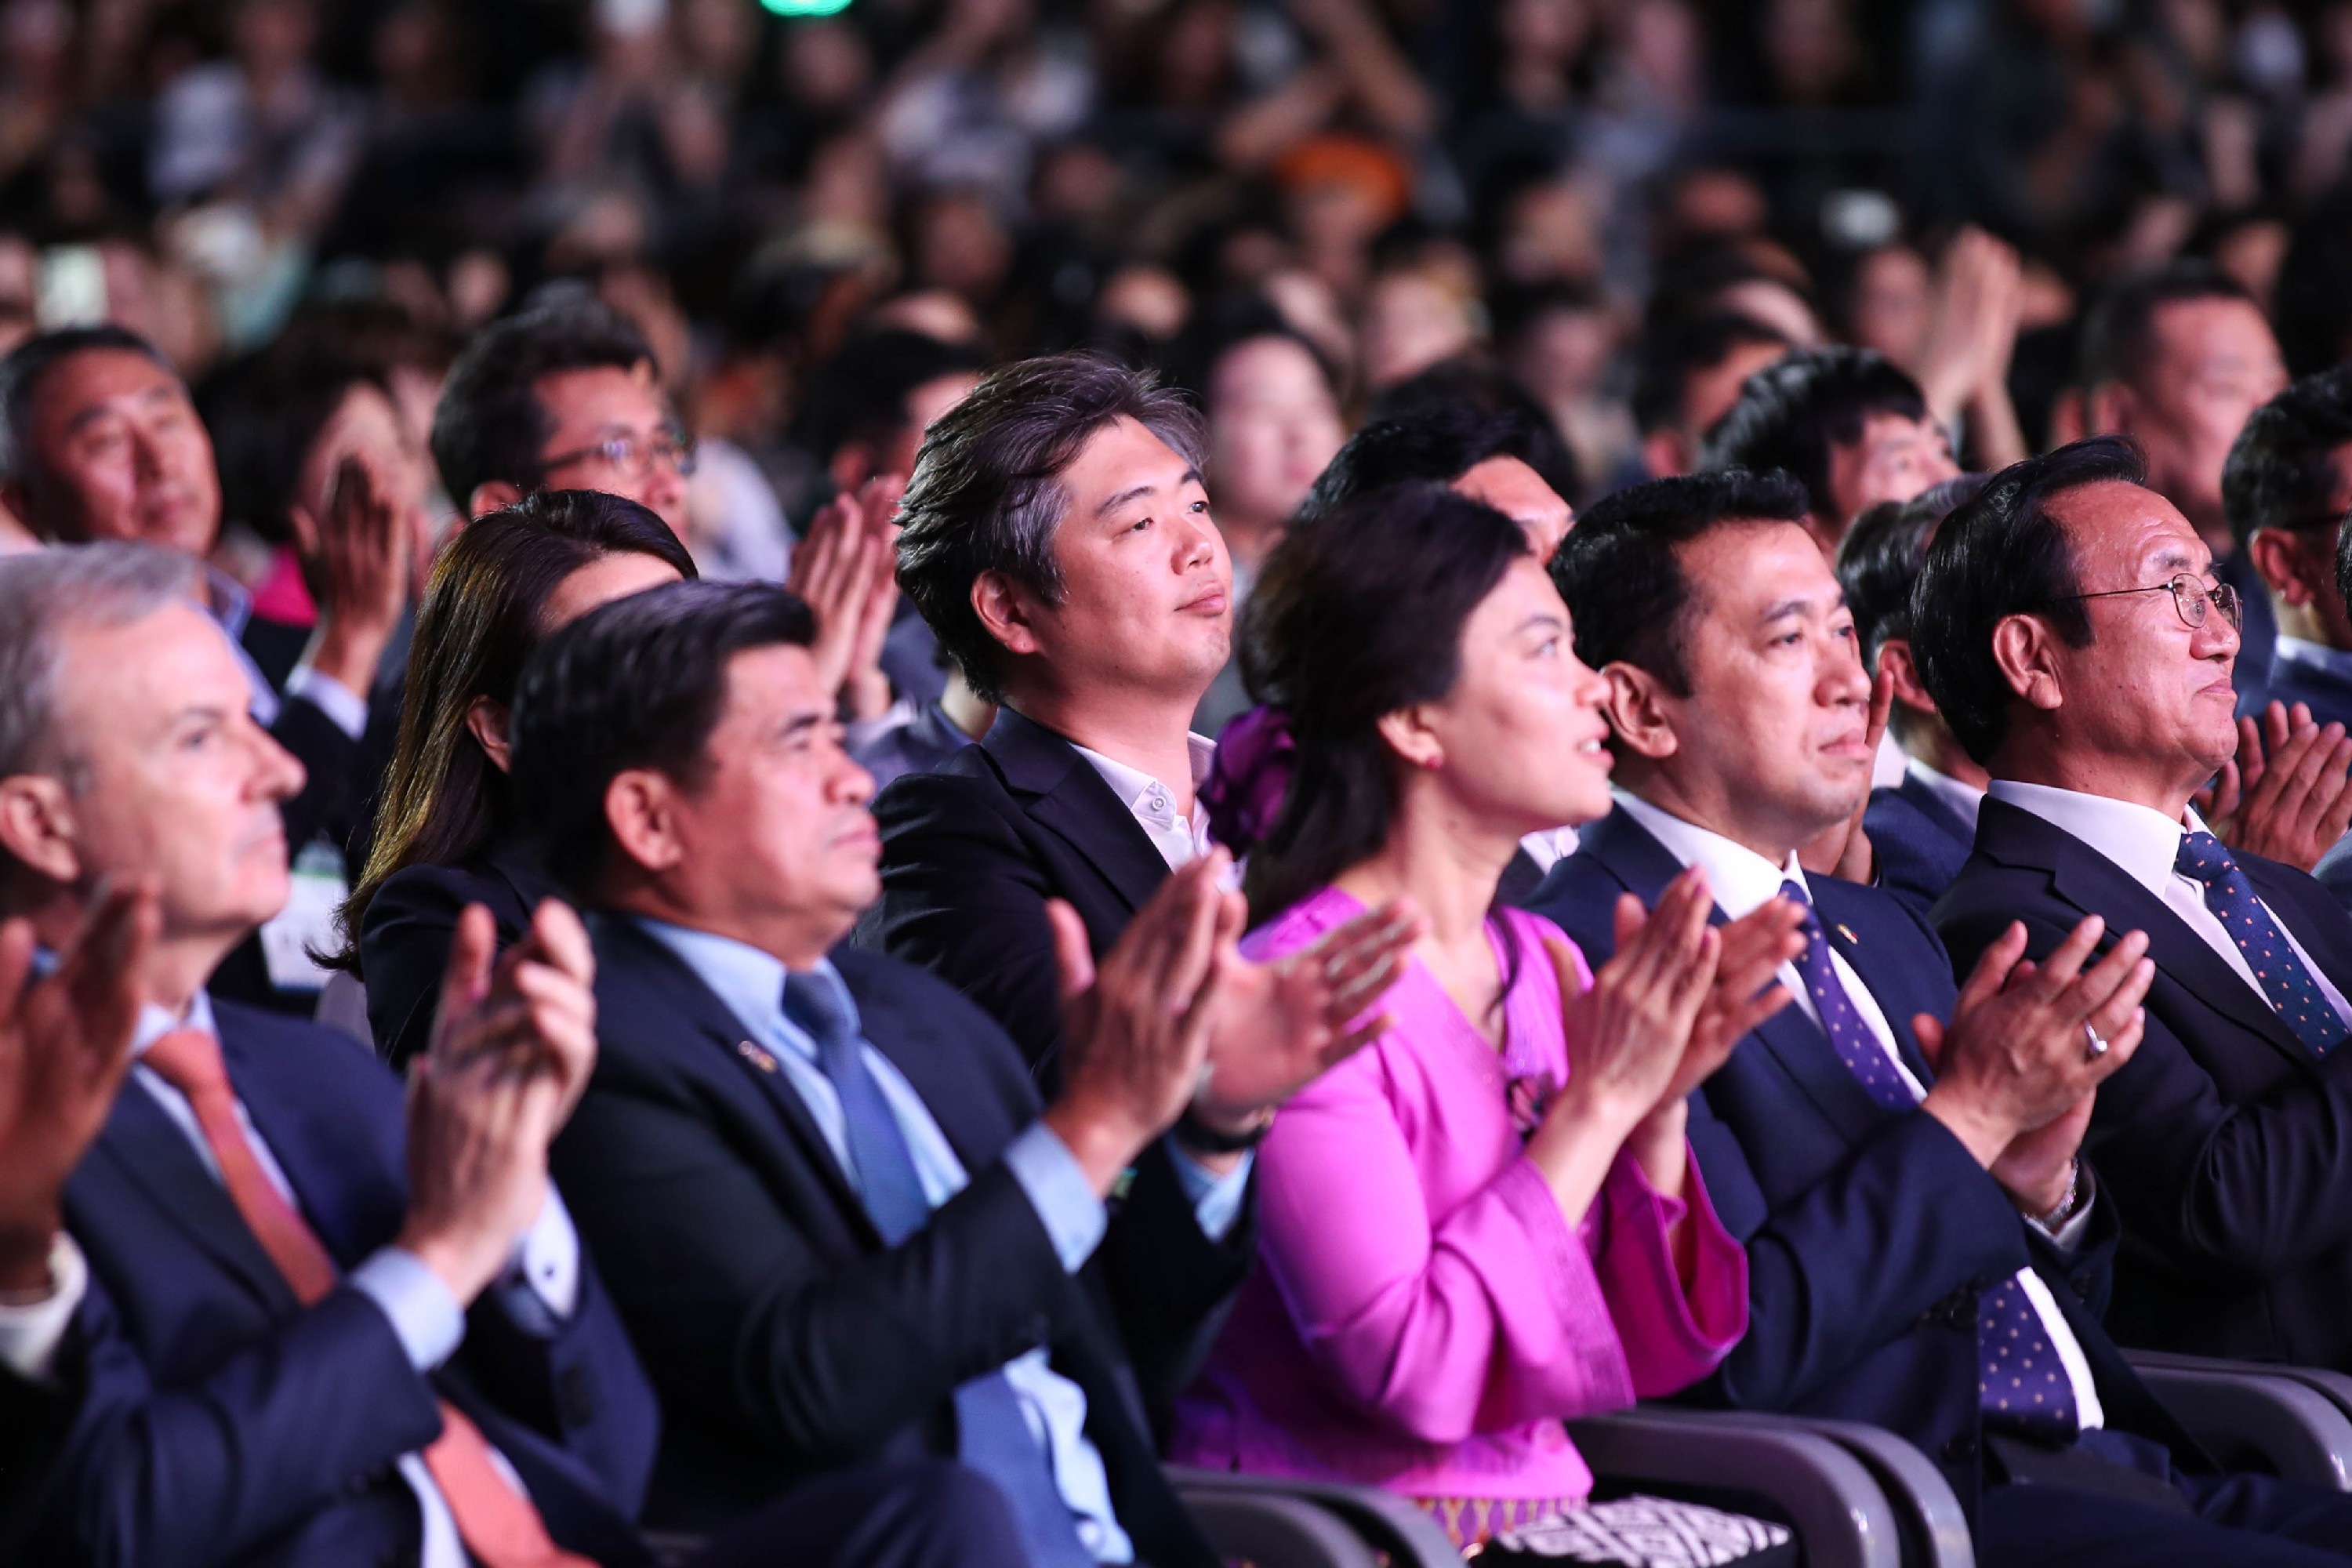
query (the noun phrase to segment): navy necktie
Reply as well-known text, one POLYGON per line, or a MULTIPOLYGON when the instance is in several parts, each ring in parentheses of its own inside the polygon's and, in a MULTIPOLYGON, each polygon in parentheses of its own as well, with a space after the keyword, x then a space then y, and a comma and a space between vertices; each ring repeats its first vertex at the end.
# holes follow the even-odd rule
MULTIPOLYGON (((2047 1443, 2070 1443, 2077 1433, 2079 1417, 2071 1383, 2039 1316, 2016 1277, 2010 1277, 1982 1294, 1978 1318, 1980 1405, 1986 1422, 2047 1443)), ((1784 881, 1780 893, 1805 911, 1801 931, 1807 945, 1793 962, 1834 1050, 1876 1103, 1887 1110, 1911 1110, 1918 1102, 1889 1055, 1863 1020, 1834 970, 1825 935, 1803 886, 1793 879, 1784 881)))
MULTIPOLYGON (((816 1042, 819 1066, 835 1089, 843 1110, 854 1184, 886 1245, 895 1247, 925 1225, 931 1211, 898 1121, 864 1059, 865 1047, 845 985, 830 973, 788 973, 782 1001, 784 1016, 816 1042)), ((963 1384, 955 1393, 961 1460, 993 1480, 1007 1499, 1037 1568, 1091 1568, 1092 1555, 1080 1542, 1070 1510, 1055 1487, 1044 1444, 1032 1428, 1010 1382, 1000 1369, 963 1384)))
POLYGON ((2210 832, 2185 833, 2175 861, 2175 871, 2203 885, 2203 900, 2243 954, 2266 1001, 2300 1042, 2315 1053, 2324 1055, 2346 1037, 2346 1028, 2225 847, 2210 832))

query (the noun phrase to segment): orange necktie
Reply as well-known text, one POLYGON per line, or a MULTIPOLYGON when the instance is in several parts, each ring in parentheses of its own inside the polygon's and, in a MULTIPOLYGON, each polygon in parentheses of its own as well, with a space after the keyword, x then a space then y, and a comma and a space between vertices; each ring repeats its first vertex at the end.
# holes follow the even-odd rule
MULTIPOLYGON (((216 1038, 206 1031, 183 1027, 155 1040, 140 1059, 187 1099, 236 1210, 304 1306, 313 1305, 332 1291, 339 1278, 335 1264, 300 1214, 268 1178, 246 1134, 216 1038)), ((505 1479, 493 1462, 490 1445, 470 1419, 446 1400, 440 1400, 444 1433, 423 1451, 424 1462, 447 1504, 466 1548, 487 1568, 596 1568, 592 1562, 554 1544, 533 1504, 505 1479)))

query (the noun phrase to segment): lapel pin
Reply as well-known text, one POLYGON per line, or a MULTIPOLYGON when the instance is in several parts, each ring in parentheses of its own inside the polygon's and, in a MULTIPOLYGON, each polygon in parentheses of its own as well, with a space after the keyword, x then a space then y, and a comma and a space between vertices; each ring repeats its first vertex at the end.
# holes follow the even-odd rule
POLYGON ((740 1041, 737 1048, 740 1055, 761 1071, 772 1074, 779 1070, 778 1064, 772 1055, 747 1040, 740 1041))
POLYGON ((1840 922, 1835 926, 1837 931, 1846 942, 1852 945, 1858 945, 1858 938, 1854 931, 1846 924, 1840 922))

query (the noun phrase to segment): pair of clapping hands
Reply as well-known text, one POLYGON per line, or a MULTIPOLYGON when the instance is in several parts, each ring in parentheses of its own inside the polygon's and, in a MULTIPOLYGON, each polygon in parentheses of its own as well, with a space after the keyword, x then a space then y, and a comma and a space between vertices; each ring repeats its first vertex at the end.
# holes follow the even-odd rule
MULTIPOLYGON (((547 1149, 585 1089, 595 1055, 593 958, 584 927, 566 905, 542 903, 525 939, 495 957, 495 926, 486 909, 467 908, 456 931, 430 1050, 413 1067, 407 1115, 410 1207, 399 1239, 466 1303, 498 1276, 547 1197, 547 1149)), ((27 985, 36 939, 27 921, 0 923, 0 1294, 42 1296, 49 1287, 47 1261, 65 1183, 103 1126, 129 1066, 148 959, 160 925, 154 891, 140 887, 106 892, 47 977, 27 985)))

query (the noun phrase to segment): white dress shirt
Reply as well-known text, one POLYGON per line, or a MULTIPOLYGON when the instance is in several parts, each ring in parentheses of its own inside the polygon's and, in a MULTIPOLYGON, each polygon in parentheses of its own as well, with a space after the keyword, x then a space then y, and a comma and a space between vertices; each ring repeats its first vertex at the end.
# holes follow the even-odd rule
POLYGON ((1198 805, 1198 789, 1207 782, 1215 755, 1215 742, 1192 732, 1187 738, 1195 806, 1190 816, 1177 813, 1175 791, 1150 774, 1082 746, 1072 745, 1101 776, 1134 816, 1171 869, 1179 868, 1212 847, 1205 814, 1198 805))
MULTIPOLYGON (((2181 841, 2188 831, 2210 831, 2192 807, 2186 811, 2186 826, 2144 805, 2106 797, 2015 781, 1995 780, 1990 788, 1992 796, 2033 815, 2102 855, 2157 896, 2269 1006, 2246 957, 2205 900, 2206 885, 2174 869, 2181 841)), ((2275 912, 2263 905, 2336 1016, 2352 1027, 2352 1006, 2275 912)))
POLYGON ((46 1297, 35 1301, 0 1304, 0 1364, 30 1383, 50 1383, 57 1352, 62 1343, 88 1286, 88 1268, 83 1254, 68 1234, 61 1231, 52 1239, 48 1260, 49 1289, 46 1297))
POLYGON ((1965 823, 1970 834, 1974 833, 1986 791, 1954 779, 1916 758, 1908 759, 1905 771, 1909 778, 1927 789, 1965 823))
MULTIPOLYGON (((346 1284, 377 1302, 416 1371, 427 1373, 455 1354, 465 1331, 464 1309, 427 1266, 405 1250, 388 1245, 362 1262, 346 1276, 346 1284)), ((545 1204, 502 1279, 492 1287, 521 1326, 547 1333, 571 1314, 577 1301, 580 1247, 569 1215, 551 1185, 545 1204)), ((152 1005, 142 1009, 134 1037, 132 1078, 186 1134, 204 1167, 217 1179, 218 1168, 187 1099, 138 1059, 163 1034, 184 1026, 216 1034, 208 999, 200 992, 184 1019, 152 1005)), ((448 1507, 417 1453, 401 1457, 397 1468, 418 1500, 421 1521, 421 1568, 466 1568, 469 1562, 448 1507)), ((64 1317, 57 1321, 39 1353, 37 1371, 20 1363, 25 1316, 51 1309, 47 1301, 35 1307, 0 1308, 0 1354, 26 1375, 45 1375, 66 1330, 64 1317)), ((299 1212, 299 1199, 239 1100, 236 1111, 264 1176, 299 1212)), ((58 1277, 51 1302, 66 1295, 68 1283, 78 1301, 87 1274, 71 1281, 58 1277)), ((499 1472, 520 1493, 526 1488, 494 1447, 490 1455, 499 1472)))
POLYGON ((1520 839, 1519 847, 1542 871, 1548 873, 1560 860, 1574 855, 1579 844, 1579 829, 1572 826, 1530 833, 1520 839))
MULTIPOLYGON (((1738 920, 1780 894, 1783 881, 1795 881, 1811 898, 1810 884, 1793 852, 1780 868, 1741 845, 1676 817, 1622 790, 1614 790, 1616 802, 1685 866, 1700 866, 1718 906, 1728 919, 1738 920)), ((2068 1375, 2083 1429, 2102 1426, 2105 1416, 2088 1363, 2055 1300, 2036 1271, 2029 1266, 2014 1277, 2032 1305, 2068 1375)), ((1916 1099, 1925 1099, 1926 1088, 1906 1066, 1882 1007, 1833 944, 1828 944, 1832 970, 1859 1017, 1916 1099)), ((1776 976, 1797 1007, 1819 1028, 1821 1018, 1793 963, 1782 964, 1776 976)), ((2072 1253, 2087 1231, 2092 1204, 2088 1203, 2056 1233, 2042 1231, 2063 1252, 2072 1253)))

